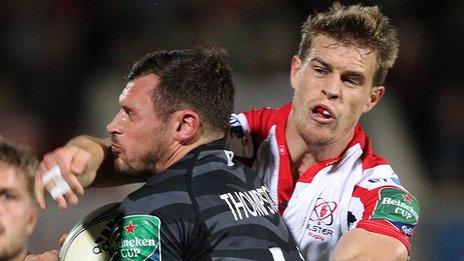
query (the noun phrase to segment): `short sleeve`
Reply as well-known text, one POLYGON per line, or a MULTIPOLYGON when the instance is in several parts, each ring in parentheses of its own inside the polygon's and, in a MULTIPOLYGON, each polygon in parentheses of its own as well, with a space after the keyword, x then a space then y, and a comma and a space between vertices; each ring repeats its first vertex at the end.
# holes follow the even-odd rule
POLYGON ((354 196, 351 201, 349 207, 349 212, 348 216, 349 228, 362 228, 367 230, 373 232, 393 237, 401 241, 406 246, 409 251, 410 248, 409 237, 411 237, 419 219, 419 204, 416 198, 402 188, 390 186, 385 186, 369 190, 361 187, 355 187, 354 196))

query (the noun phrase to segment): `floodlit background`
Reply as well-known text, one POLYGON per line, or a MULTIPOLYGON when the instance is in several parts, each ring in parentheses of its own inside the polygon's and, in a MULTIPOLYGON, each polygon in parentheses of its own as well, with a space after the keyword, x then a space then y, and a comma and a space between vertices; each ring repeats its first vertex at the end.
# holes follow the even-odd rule
MULTIPOLYGON (((278 106, 290 100, 292 95, 288 80, 291 57, 298 51, 300 25, 313 10, 325 10, 333 1, 223 0, 143 0, 137 1, 45 0, 41 1, 9 0, 0 2, 0 135, 33 147, 39 155, 62 145, 71 137, 83 133, 106 137, 105 127, 117 110, 117 98, 124 85, 123 78, 133 63, 146 53, 154 50, 198 47, 213 43, 228 50, 237 88, 236 111, 265 106, 278 106)), ((359 1, 368 5, 378 4, 398 29, 401 43, 400 57, 388 78, 386 96, 379 106, 362 120, 374 143, 376 151, 390 161, 408 189, 417 196, 422 205, 421 220, 413 240, 412 260, 462 260, 464 253, 464 223, 460 217, 464 214, 464 89, 462 85, 464 74, 464 1, 400 0, 359 1)), ((31 251, 36 252, 58 247, 58 238, 82 216, 99 206, 122 199, 135 186, 104 189, 90 189, 81 200, 81 204, 61 213, 50 200, 49 207, 42 215, 30 243, 31 251)), ((346 4, 357 3, 353 1, 340 1, 346 4)))

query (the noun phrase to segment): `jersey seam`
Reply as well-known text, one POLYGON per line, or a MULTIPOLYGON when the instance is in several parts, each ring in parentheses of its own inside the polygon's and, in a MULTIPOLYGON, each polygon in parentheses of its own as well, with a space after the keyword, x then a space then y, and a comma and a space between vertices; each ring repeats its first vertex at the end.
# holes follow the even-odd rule
POLYGON ((195 167, 198 161, 200 151, 198 151, 194 153, 194 157, 193 162, 189 168, 186 175, 186 188, 196 214, 204 230, 207 233, 208 247, 211 248, 211 244, 210 237, 211 239, 211 234, 207 226, 204 218, 202 214, 201 213, 200 209, 194 195, 192 183, 193 175, 193 170, 195 167))

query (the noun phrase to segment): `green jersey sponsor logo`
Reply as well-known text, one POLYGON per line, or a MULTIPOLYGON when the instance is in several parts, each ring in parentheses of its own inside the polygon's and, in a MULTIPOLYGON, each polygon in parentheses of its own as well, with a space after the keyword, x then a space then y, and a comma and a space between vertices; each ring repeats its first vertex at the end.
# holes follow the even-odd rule
POLYGON ((112 242, 111 246, 112 252, 112 260, 161 260, 161 251, 160 232, 161 222, 158 217, 149 215, 130 215, 132 216, 127 216, 121 219, 113 230, 112 242))
POLYGON ((375 209, 372 216, 372 219, 386 219, 394 222, 398 222, 403 224, 416 225, 418 221, 419 217, 419 205, 417 199, 410 195, 406 192, 402 190, 394 188, 384 188, 379 191, 380 195, 379 200, 375 209))

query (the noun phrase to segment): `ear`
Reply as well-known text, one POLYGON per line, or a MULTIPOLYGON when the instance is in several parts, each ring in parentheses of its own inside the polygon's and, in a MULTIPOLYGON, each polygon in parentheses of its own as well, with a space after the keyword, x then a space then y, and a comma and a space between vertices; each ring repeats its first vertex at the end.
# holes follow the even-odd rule
POLYGON ((29 235, 32 234, 33 231, 36 225, 38 217, 39 211, 39 210, 37 206, 31 206, 29 218, 27 227, 27 231, 29 235))
POLYGON ((374 86, 371 90, 369 96, 369 98, 366 103, 363 113, 365 113, 369 111, 380 101, 383 96, 385 91, 385 87, 383 86, 374 86))
POLYGON ((292 59, 291 65, 290 78, 290 83, 293 89, 295 90, 297 86, 297 82, 298 73, 301 67, 302 63, 302 62, 298 55, 294 55, 292 59))
POLYGON ((196 112, 192 110, 187 109, 175 112, 173 116, 174 124, 176 124, 176 128, 174 138, 181 143, 186 143, 192 139, 199 131, 200 127, 200 120, 199 116, 196 112))

